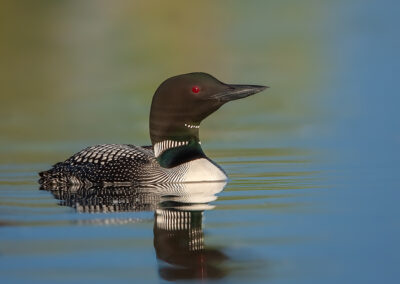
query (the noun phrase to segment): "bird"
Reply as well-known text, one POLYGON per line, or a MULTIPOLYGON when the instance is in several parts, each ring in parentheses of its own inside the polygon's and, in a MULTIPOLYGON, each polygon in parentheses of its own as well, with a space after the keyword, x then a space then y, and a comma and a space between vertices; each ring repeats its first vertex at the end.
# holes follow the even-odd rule
POLYGON ((90 185, 97 184, 108 185, 157 184, 226 181, 228 178, 224 170, 203 152, 199 136, 200 124, 206 118, 228 102, 244 98, 266 90, 267 86, 257 85, 225 84, 209 74, 201 72, 194 72, 171 77, 165 80, 156 90, 152 99, 149 122, 151 146, 137 146, 130 144, 103 144, 88 147, 75 154, 63 162, 56 163, 49 170, 40 172, 39 183, 46 186, 69 185, 90 185))

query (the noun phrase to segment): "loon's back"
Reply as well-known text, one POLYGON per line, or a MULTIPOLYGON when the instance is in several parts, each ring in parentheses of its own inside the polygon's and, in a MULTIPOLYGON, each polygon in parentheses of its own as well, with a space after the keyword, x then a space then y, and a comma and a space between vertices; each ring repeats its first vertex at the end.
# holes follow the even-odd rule
POLYGON ((109 182, 116 183, 130 183, 138 182, 143 174, 157 164, 153 151, 152 146, 144 146, 142 147, 126 144, 119 145, 115 144, 104 144, 89 147, 82 150, 63 162, 55 164, 50 170, 39 173, 41 177, 40 183, 45 184, 73 184, 96 183, 105 183, 109 182))

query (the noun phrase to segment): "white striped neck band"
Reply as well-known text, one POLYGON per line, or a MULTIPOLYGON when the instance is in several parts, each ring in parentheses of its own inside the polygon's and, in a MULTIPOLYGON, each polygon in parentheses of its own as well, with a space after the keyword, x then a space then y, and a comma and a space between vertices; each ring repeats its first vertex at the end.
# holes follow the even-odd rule
POLYGON ((189 141, 181 141, 169 140, 165 140, 154 144, 154 152, 156 158, 166 150, 177 147, 184 146, 189 144, 189 141))
POLYGON ((188 128, 194 128, 199 129, 200 127, 200 125, 196 125, 186 124, 187 123, 183 124, 188 128))

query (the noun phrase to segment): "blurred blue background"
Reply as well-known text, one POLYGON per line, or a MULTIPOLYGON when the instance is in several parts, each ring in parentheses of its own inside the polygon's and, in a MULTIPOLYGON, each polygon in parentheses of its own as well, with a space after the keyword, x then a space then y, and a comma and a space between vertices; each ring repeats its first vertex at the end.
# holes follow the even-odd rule
POLYGON ((224 281, 230 283, 246 281, 264 283, 335 283, 339 282, 396 283, 399 263, 399 161, 400 129, 398 83, 400 72, 399 2, 395 1, 312 1, 93 1, 2 1, 0 12, 0 134, 0 272, 6 283, 87 282, 159 282, 152 242, 152 212, 113 215, 78 214, 72 209, 59 206, 50 193, 38 191, 37 172, 92 144, 117 143, 149 144, 148 119, 152 95, 160 83, 169 76, 202 70, 227 83, 265 84, 271 87, 267 91, 248 99, 226 105, 202 124, 201 137, 206 152, 226 169, 231 181, 215 203, 216 209, 205 213, 206 244, 220 248, 231 256, 224 281), (94 222, 97 218, 137 219, 141 222, 114 226, 101 226, 94 222))

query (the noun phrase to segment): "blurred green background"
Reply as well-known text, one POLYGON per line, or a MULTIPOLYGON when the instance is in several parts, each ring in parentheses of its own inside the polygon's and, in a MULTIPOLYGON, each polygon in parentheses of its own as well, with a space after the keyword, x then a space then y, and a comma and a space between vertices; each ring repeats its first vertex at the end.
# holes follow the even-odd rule
POLYGON ((204 122, 201 133, 202 139, 218 148, 218 142, 241 143, 246 139, 260 147, 288 144, 287 135, 303 139, 313 131, 312 122, 326 116, 320 106, 325 97, 321 91, 334 65, 326 54, 324 37, 329 18, 326 13, 331 7, 328 2, 316 1, 98 1, 3 1, 0 13, 0 57, 1 103, 0 108, 1 158, 11 162, 23 155, 24 160, 40 161, 40 157, 55 151, 61 151, 59 158, 90 143, 123 143, 148 144, 148 117, 152 95, 160 83, 170 76, 195 71, 207 72, 228 83, 266 84, 272 88, 258 96, 228 105, 204 122))

